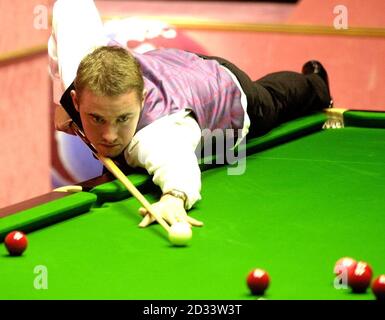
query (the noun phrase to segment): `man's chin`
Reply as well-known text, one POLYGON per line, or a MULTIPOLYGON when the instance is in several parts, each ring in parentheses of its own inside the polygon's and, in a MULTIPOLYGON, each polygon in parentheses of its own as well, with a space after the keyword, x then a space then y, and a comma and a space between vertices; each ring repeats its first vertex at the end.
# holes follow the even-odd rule
POLYGON ((107 153, 102 155, 105 157, 110 158, 114 158, 118 156, 119 156, 120 153, 107 153))
POLYGON ((105 157, 112 158, 119 156, 123 151, 124 149, 123 150, 120 146, 119 148, 101 148, 98 152, 105 157))

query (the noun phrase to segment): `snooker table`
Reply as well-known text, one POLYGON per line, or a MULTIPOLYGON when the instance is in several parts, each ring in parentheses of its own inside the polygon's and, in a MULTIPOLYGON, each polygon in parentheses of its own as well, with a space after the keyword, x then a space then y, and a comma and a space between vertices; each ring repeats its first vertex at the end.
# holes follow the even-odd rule
MULTIPOLYGON (((270 274, 271 282, 264 299, 323 299, 327 300, 360 299, 375 299, 370 290, 362 294, 354 294, 348 289, 335 289, 333 267, 337 259, 346 255, 366 261, 373 267, 374 277, 385 272, 385 113, 334 109, 288 122, 261 137, 247 141, 246 172, 240 175, 228 175, 227 165, 206 166, 202 163, 202 200, 190 211, 190 215, 205 222, 204 228, 194 228, 192 243, 186 247, 172 247, 166 233, 158 224, 142 229, 137 226, 141 219, 137 212, 140 204, 116 181, 84 183, 80 192, 55 192, 0 210, 0 241, 13 229, 26 231, 29 243, 28 248, 21 257, 10 257, 2 243, 0 250, 0 299, 177 299, 214 299, 235 300, 258 299, 249 293, 246 284, 246 277, 251 268, 263 268, 270 274), (46 273, 46 286, 35 285, 42 265, 46 273), (339 129, 323 129, 326 123, 338 124, 339 129)), ((144 173, 130 173, 130 178, 150 202, 156 201, 159 191, 144 173)))

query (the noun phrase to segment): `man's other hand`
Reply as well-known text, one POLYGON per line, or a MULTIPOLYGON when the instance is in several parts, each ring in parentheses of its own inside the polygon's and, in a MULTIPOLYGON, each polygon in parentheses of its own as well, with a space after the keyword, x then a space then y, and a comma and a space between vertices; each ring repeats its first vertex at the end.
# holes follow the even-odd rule
MULTIPOLYGON (((188 223, 192 226, 203 226, 203 222, 197 220, 189 216, 184 208, 183 200, 168 194, 162 196, 160 200, 152 205, 153 210, 159 215, 167 222, 171 225, 177 222, 184 222, 188 223)), ((139 213, 144 217, 138 226, 145 227, 149 225, 155 221, 155 218, 144 208, 140 208, 139 213)))

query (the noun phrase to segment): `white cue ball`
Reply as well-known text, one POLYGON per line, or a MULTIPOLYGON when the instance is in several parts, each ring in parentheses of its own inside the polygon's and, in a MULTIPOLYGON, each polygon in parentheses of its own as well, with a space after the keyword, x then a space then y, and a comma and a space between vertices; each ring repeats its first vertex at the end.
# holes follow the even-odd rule
POLYGON ((168 234, 170 242, 174 245, 177 246, 186 246, 191 239, 192 237, 192 230, 190 224, 183 222, 178 222, 173 224, 170 228, 169 234, 168 234))

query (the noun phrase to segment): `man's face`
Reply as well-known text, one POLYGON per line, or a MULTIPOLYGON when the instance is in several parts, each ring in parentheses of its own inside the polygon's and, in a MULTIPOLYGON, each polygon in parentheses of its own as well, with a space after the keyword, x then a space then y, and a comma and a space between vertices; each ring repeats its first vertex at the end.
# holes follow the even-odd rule
POLYGON ((77 110, 79 111, 85 135, 90 141, 101 155, 108 157, 116 157, 128 146, 135 132, 143 103, 138 97, 136 91, 132 90, 116 97, 98 96, 88 89, 85 88, 79 101, 74 90, 71 93, 72 99, 77 110))

